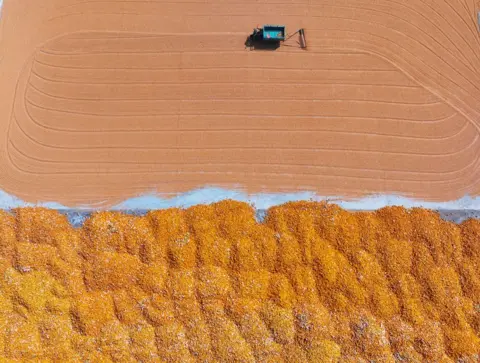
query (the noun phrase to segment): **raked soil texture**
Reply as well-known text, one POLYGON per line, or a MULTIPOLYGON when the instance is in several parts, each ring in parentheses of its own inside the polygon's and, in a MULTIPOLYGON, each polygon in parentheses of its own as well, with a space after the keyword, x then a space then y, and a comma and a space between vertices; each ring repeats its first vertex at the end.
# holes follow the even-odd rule
POLYGON ((477 195, 479 191, 480 48, 475 1, 469 0, 369 0, 215 1, 203 0, 155 1, 5 0, 2 11, 0 42, 0 186, 5 190, 28 201, 54 201, 72 205, 101 203, 108 205, 150 190, 170 195, 206 185, 243 188, 249 192, 314 191, 322 195, 358 196, 370 193, 396 193, 431 200, 456 199, 466 194, 477 195), (275 51, 245 49, 245 40, 255 26, 267 23, 286 24, 289 34, 304 27, 309 48, 300 50, 295 36, 275 51))

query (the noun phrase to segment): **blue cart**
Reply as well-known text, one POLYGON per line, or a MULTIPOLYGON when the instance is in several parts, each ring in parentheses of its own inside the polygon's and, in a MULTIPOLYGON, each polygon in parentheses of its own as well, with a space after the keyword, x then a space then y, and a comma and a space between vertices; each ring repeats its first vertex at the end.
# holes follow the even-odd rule
POLYGON ((263 40, 266 41, 284 41, 286 32, 285 26, 279 25, 264 25, 262 34, 263 36, 263 40))
POLYGON ((286 27, 283 25, 264 25, 262 28, 258 27, 254 29, 252 34, 250 34, 245 43, 246 46, 255 49, 268 49, 272 50, 276 49, 283 43, 294 35, 298 33, 300 38, 299 44, 301 48, 306 48, 305 32, 303 28, 298 30, 291 35, 287 36, 286 31, 286 27))

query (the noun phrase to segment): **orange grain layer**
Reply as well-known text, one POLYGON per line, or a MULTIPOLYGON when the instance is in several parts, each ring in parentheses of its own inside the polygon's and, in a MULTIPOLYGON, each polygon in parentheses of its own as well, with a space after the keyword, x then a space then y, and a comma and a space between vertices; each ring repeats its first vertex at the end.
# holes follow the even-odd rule
POLYGON ((66 218, 55 211, 46 209, 16 209, 13 215, 0 211, 0 356, 2 361, 183 362, 455 362, 477 362, 480 349, 480 222, 471 219, 459 225, 441 220, 435 212, 422 209, 385 208, 375 212, 349 213, 334 205, 305 202, 290 203, 269 209, 265 222, 260 224, 255 221, 253 208, 245 203, 226 201, 212 205, 150 212, 144 217, 105 212, 93 214, 80 230, 72 228, 66 218))

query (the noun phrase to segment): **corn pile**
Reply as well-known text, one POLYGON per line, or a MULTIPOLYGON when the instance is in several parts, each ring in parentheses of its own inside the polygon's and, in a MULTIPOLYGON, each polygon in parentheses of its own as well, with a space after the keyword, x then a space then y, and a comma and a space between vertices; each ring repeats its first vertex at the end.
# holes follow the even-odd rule
POLYGON ((458 225, 443 221, 431 210, 391 207, 372 212, 351 213, 326 203, 296 202, 269 209, 264 223, 256 223, 251 205, 232 201, 226 201, 206 206, 153 211, 142 217, 110 212, 99 212, 92 215, 80 229, 73 228, 65 217, 55 211, 38 208, 17 209, 11 214, 0 211, 0 361, 119 362, 478 362, 480 348, 480 221, 470 220, 458 225))

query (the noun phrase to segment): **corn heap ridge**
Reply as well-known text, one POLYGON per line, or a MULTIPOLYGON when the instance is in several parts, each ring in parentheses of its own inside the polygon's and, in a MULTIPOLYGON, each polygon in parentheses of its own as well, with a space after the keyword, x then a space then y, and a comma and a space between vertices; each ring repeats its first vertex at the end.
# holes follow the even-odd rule
POLYGON ((478 362, 480 348, 480 221, 468 220, 459 225, 444 221, 435 212, 417 208, 387 207, 374 212, 349 212, 329 203, 293 202, 269 209, 263 223, 256 222, 253 207, 245 203, 225 201, 219 203, 188 208, 152 211, 143 217, 111 212, 97 212, 87 219, 81 228, 73 228, 65 216, 53 210, 38 208, 15 209, 12 214, 0 211, 0 356, 2 361, 184 362, 478 362))

